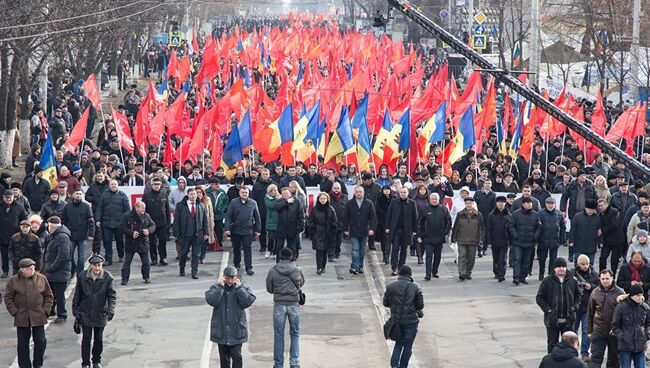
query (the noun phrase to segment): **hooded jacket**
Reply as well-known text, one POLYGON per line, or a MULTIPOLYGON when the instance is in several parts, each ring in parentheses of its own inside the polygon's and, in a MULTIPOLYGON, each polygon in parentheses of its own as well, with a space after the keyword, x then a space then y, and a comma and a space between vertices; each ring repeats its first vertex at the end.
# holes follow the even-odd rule
POLYGON ((643 257, 647 263, 650 259, 650 237, 645 243, 641 244, 636 235, 632 238, 632 242, 629 246, 625 259, 629 260, 631 256, 634 251, 639 251, 643 252, 643 257))
POLYGON ((650 307, 644 302, 636 303, 629 296, 617 306, 614 312, 612 323, 612 332, 617 337, 618 343, 618 352, 642 352, 646 350, 647 342, 650 335, 650 307))
POLYGON ((298 306, 300 301, 298 290, 303 286, 305 282, 303 274, 300 268, 295 265, 291 260, 279 260, 281 261, 269 270, 266 280, 266 288, 268 293, 273 294, 273 300, 275 305, 291 305, 298 306))
POLYGON ((67 282, 71 276, 71 253, 70 232, 65 225, 62 225, 47 237, 44 263, 44 269, 43 273, 47 278, 49 282, 67 282))
POLYGON ((542 360, 538 368, 582 368, 587 366, 578 357, 578 351, 574 347, 563 341, 555 346, 550 354, 546 355, 542 360))
POLYGON ((248 286, 241 284, 240 287, 215 284, 209 288, 205 293, 205 299, 208 304, 213 307, 211 322, 210 338, 212 342, 219 344, 230 346, 241 344, 248 340, 248 324, 246 316, 245 309, 249 308, 255 301, 256 297, 248 286))
POLYGON ((400 275, 398 279, 390 283, 386 287, 386 291, 383 297, 383 305, 390 308, 391 316, 399 316, 399 324, 411 324, 419 322, 419 316, 424 307, 423 294, 418 284, 413 281, 412 277, 404 275, 400 275))
POLYGON ((573 326, 574 321, 581 302, 582 290, 570 271, 567 271, 563 282, 554 274, 545 277, 539 287, 536 297, 536 302, 544 314, 544 323, 546 327, 558 327, 558 319, 562 318, 566 319, 565 326, 573 326))

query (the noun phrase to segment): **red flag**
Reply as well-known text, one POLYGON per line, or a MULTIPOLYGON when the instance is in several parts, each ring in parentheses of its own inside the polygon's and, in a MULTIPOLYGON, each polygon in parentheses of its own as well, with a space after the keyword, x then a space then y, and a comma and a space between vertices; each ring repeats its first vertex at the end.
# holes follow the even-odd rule
POLYGON ((213 133, 212 140, 212 152, 211 150, 213 168, 217 169, 217 167, 221 166, 221 164, 223 149, 222 143, 219 135, 216 131, 213 133))
POLYGON ((196 123, 197 125, 193 136, 187 153, 188 157, 196 156, 203 153, 204 149, 206 145, 205 138, 205 132, 204 121, 202 118, 196 123))
POLYGON ((86 132, 89 115, 89 108, 88 106, 75 125, 70 133, 69 137, 65 142, 64 146, 69 152, 73 152, 75 147, 81 142, 85 139, 86 132))
POLYGON ((181 60, 178 65, 178 79, 179 83, 182 83, 186 81, 189 76, 191 72, 191 62, 189 56, 184 56, 181 60))
POLYGON ((177 69, 179 68, 178 61, 175 51, 172 50, 171 53, 168 65, 167 66, 167 75, 168 77, 172 77, 176 79, 178 79, 179 70, 177 69))
POLYGON ((605 135, 606 121, 606 117, 602 101, 601 91, 599 90, 597 95, 596 104, 595 108, 591 116, 591 130, 599 136, 604 137, 605 135))
POLYGON ((162 163, 164 167, 165 166, 169 165, 170 169, 173 167, 174 159, 174 150, 171 143, 170 134, 168 134, 166 140, 166 145, 162 163))
POLYGON ((196 32, 194 31, 192 31, 192 46, 194 53, 198 54, 199 52, 199 47, 196 36, 196 32))
POLYGON ((179 134, 179 135, 183 133, 183 120, 185 105, 185 93, 181 93, 165 113, 164 118, 168 128, 168 134, 179 134))
POLYGON ((97 88, 97 84, 96 79, 94 73, 91 73, 88 78, 84 81, 82 85, 82 89, 84 90, 85 94, 92 104, 97 110, 101 109, 100 97, 97 88))
POLYGON ((132 139, 130 135, 130 131, 128 123, 126 116, 114 110, 114 109, 111 103, 111 109, 119 143, 120 143, 121 147, 125 149, 130 154, 134 152, 134 144, 132 139))

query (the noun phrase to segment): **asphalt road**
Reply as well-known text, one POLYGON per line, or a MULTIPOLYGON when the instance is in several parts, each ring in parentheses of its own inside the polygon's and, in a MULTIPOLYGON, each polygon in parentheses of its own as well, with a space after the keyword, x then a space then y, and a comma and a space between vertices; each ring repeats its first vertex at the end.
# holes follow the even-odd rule
MULTIPOLYGON (((414 268, 414 279, 422 286, 425 302, 424 316, 419 326, 411 367, 536 367, 544 354, 546 337, 541 313, 533 300, 539 284, 536 273, 529 279, 530 285, 514 286, 510 279, 501 285, 492 278, 491 255, 477 260, 473 281, 458 281, 453 252, 448 247, 444 250, 439 279, 424 281, 424 265, 417 265, 414 256, 406 261, 414 268)), ((199 280, 178 276, 178 267, 173 259, 168 267, 152 266, 152 284, 144 285, 139 275, 140 260, 133 261, 130 281, 127 286, 119 286, 119 262, 107 268, 115 277, 118 300, 115 318, 105 328, 103 366, 109 368, 152 367, 161 368, 218 367, 218 349, 207 340, 211 310, 204 300, 204 293, 217 278, 225 264, 232 259, 232 253, 228 252, 208 253, 206 264, 200 265, 199 280)), ((389 367, 391 345, 384 340, 381 327, 387 312, 380 304, 385 284, 392 280, 389 267, 378 263, 378 253, 370 252, 366 255, 366 275, 349 275, 350 246, 345 242, 342 256, 320 276, 316 275, 315 256, 309 241, 305 239, 298 263, 306 277, 307 304, 301 310, 300 362, 304 368, 333 367, 389 367)), ((265 275, 274 262, 254 250, 254 276, 242 275, 242 280, 251 287, 258 299, 248 311, 250 339, 243 349, 245 367, 272 367, 273 360, 272 296, 265 291, 265 275)), ((80 336, 74 334, 70 320, 64 324, 50 324, 45 332, 48 340, 45 363, 48 368, 80 367, 80 336)), ((15 359, 15 330, 6 308, 0 308, 0 367, 10 367, 15 359)), ((0 289, 4 291, 6 280, 1 280, 0 289)), ((173 244, 169 243, 168 248, 173 255, 173 244)), ((559 252, 566 257, 566 247, 559 252)), ((289 351, 287 336, 285 350, 289 351)))

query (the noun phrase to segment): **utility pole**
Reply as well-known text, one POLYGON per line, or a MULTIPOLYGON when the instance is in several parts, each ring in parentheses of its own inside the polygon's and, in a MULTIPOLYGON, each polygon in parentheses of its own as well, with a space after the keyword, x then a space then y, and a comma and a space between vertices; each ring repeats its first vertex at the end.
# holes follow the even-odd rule
POLYGON ((634 0, 633 9, 633 22, 632 39, 630 51, 631 52, 630 59, 630 85, 634 94, 637 94, 638 90, 638 83, 639 61, 638 59, 639 55, 640 33, 640 22, 641 0, 634 0))
POLYGON ((529 83, 532 87, 533 84, 539 86, 540 56, 541 47, 540 32, 540 26, 539 21, 540 17, 539 0, 531 0, 531 35, 529 39, 529 49, 530 53, 529 58, 529 71, 532 73, 529 77, 529 83))

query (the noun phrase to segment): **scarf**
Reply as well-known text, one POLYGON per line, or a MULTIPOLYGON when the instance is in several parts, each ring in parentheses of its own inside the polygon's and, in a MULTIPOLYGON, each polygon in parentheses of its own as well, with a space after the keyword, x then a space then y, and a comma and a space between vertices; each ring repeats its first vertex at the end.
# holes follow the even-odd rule
POLYGON ((343 192, 340 192, 337 194, 333 192, 332 192, 329 194, 337 200, 341 200, 343 196, 343 192))
POLYGON ((631 271, 631 281, 634 281, 641 282, 641 280, 639 270, 645 267, 645 262, 642 260, 638 267, 634 266, 631 260, 627 263, 631 271))

